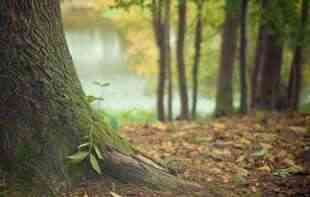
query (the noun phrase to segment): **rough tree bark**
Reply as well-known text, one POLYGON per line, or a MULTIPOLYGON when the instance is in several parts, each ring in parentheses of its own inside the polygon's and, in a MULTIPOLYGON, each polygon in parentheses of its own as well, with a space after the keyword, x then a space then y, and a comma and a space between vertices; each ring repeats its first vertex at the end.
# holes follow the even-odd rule
POLYGON ((247 39, 246 32, 247 24, 246 26, 247 18, 247 12, 248 0, 241 0, 240 6, 241 4, 240 25, 240 112, 245 114, 248 110, 247 95, 247 85, 246 66, 246 57, 247 39))
POLYGON ((100 165, 104 168, 104 173, 109 173, 123 181, 147 184, 154 187, 176 189, 188 184, 169 174, 165 169, 135 152, 116 134, 107 129, 103 130, 95 115, 86 101, 74 68, 72 60, 66 45, 61 19, 59 0, 26 0, 22 1, 10 0, 3 0, 0 7, 0 103, 0 165, 1 171, 7 174, 6 180, 13 184, 16 180, 29 178, 24 182, 43 193, 31 196, 41 196, 46 195, 46 186, 56 193, 62 190, 62 186, 67 185, 73 180, 79 180, 91 171, 87 163, 74 167, 65 165, 66 157, 75 152, 77 147, 81 142, 81 138, 90 132, 91 127, 103 136, 97 139, 100 143, 105 159, 100 165))
POLYGON ((309 15, 309 0, 303 0, 302 3, 301 10, 300 25, 299 23, 298 33, 296 41, 296 47, 294 51, 293 58, 291 66, 289 81, 288 90, 288 101, 289 109, 294 111, 298 110, 298 107, 301 89, 302 79, 302 75, 303 53, 303 46, 302 46, 304 43, 305 31, 309 15))
POLYGON ((179 17, 178 26, 177 48, 176 54, 177 60, 178 79, 179 89, 181 104, 181 112, 178 118, 178 119, 183 120, 188 120, 189 118, 188 96, 188 92, 186 74, 186 70, 184 56, 184 51, 185 39, 187 20, 186 21, 187 9, 187 1, 185 0, 179 0, 178 3, 178 19, 179 17))
POLYGON ((220 116, 229 114, 233 112, 233 89, 232 85, 233 73, 233 67, 235 60, 235 56, 237 48, 238 30, 239 22, 238 9, 229 7, 229 6, 226 0, 226 6, 224 23, 222 35, 220 62, 218 75, 218 79, 216 98, 216 104, 215 115, 220 116))

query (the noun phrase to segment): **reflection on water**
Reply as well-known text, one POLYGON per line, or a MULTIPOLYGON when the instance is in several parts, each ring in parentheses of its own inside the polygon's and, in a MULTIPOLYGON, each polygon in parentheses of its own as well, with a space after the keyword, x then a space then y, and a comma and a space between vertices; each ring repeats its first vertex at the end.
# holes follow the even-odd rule
MULTIPOLYGON (((155 110, 155 96, 149 96, 145 94, 146 90, 146 79, 142 78, 132 71, 129 70, 126 64, 126 55, 120 35, 115 31, 111 25, 105 26, 104 25, 96 26, 91 25, 85 28, 85 25, 78 28, 66 28, 66 36, 70 51, 73 57, 77 72, 82 83, 83 88, 87 95, 92 95, 98 97, 103 97, 105 101, 99 101, 93 106, 100 108, 106 108, 118 110, 127 110, 135 108, 151 110, 155 110), (111 85, 107 87, 100 87, 93 82, 98 82, 105 83, 107 82, 111 85)), ((199 101, 200 107, 198 111, 205 112, 210 112, 213 110, 212 103, 202 98, 199 101)), ((174 109, 178 112, 179 105, 177 97, 175 95, 174 109)))
POLYGON ((84 27, 80 29, 75 28, 72 30, 66 28, 66 36, 70 51, 73 57, 77 72, 82 83, 83 88, 87 95, 92 95, 98 97, 103 97, 105 101, 98 101, 95 105, 95 107, 103 107, 121 110, 126 110, 136 108, 152 109, 154 106, 154 98, 146 95, 145 96, 146 80, 140 77, 131 71, 131 73, 126 64, 124 51, 119 34, 116 31, 106 30, 110 27, 96 27, 86 28, 84 27), (111 85, 107 87, 100 87, 93 82, 98 82, 105 83, 107 82, 111 85))

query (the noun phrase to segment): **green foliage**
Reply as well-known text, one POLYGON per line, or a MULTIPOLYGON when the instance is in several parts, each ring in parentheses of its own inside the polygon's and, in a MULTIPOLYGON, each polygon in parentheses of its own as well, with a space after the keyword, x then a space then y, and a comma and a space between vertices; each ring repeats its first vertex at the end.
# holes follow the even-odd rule
POLYGON ((96 138, 94 127, 92 126, 90 130, 88 135, 84 137, 84 143, 78 146, 78 152, 74 153, 74 154, 67 157, 72 163, 79 163, 87 159, 88 158, 92 168, 94 170, 99 174, 101 174, 102 173, 98 160, 104 160, 104 158, 102 155, 95 138, 96 138))
POLYGON ((310 112, 310 103, 306 103, 304 104, 300 107, 300 111, 303 112, 310 112))
POLYGON ((275 170, 272 174, 272 175, 282 177, 287 177, 297 173, 303 171, 303 168, 299 166, 293 166, 288 168, 275 170))
MULTIPOLYGON (((71 163, 78 164, 85 161, 88 161, 93 170, 100 175, 102 172, 100 165, 100 160, 104 160, 104 149, 101 145, 103 141, 107 144, 114 145, 114 147, 124 152, 130 153, 130 151, 132 148, 128 142, 123 138, 119 137, 116 131, 119 127, 117 119, 112 116, 107 115, 105 112, 100 115, 101 119, 97 121, 91 121, 89 130, 88 135, 84 136, 82 143, 78 147, 78 152, 66 157, 71 163), (110 120, 107 123, 106 119, 110 120)), ((86 101, 90 104, 99 99, 95 97, 87 96, 86 101)))
POLYGON ((151 123, 156 121, 156 116, 154 112, 146 110, 134 108, 134 109, 125 110, 125 111, 110 110, 106 110, 98 111, 98 113, 102 119, 105 119, 111 127, 116 129, 121 127, 121 125, 131 123, 142 123, 140 124, 147 123, 151 123))
POLYGON ((103 114, 102 118, 107 120, 109 124, 112 129, 116 129, 115 130, 120 128, 120 124, 117 117, 108 113, 104 111, 102 111, 102 116, 103 114))
POLYGON ((138 6, 143 8, 146 7, 150 6, 150 4, 151 4, 149 0, 115 0, 115 4, 114 8, 121 8, 127 10, 128 10, 133 6, 138 6))
POLYGON ((259 157, 263 157, 268 154, 268 150, 264 148, 259 149, 261 150, 256 151, 253 155, 254 156, 259 157))
POLYGON ((225 5, 226 9, 234 11, 238 11, 239 10, 241 1, 239 0, 225 0, 225 5))

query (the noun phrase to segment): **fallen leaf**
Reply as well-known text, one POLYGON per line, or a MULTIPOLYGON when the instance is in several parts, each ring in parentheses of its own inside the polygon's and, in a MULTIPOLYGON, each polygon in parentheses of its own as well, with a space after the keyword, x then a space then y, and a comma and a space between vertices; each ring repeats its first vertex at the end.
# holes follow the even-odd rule
POLYGON ((215 129, 219 130, 223 130, 227 127, 222 123, 214 123, 213 126, 215 129))
POLYGON ((258 169, 258 170, 267 172, 271 172, 271 168, 267 165, 265 165, 259 168, 258 169))
POLYGON ((303 134, 307 133, 307 129, 303 127, 296 126, 292 126, 288 128, 297 133, 302 133, 303 134))
POLYGON ((111 196, 114 197, 122 197, 122 196, 116 193, 112 192, 110 192, 111 196))

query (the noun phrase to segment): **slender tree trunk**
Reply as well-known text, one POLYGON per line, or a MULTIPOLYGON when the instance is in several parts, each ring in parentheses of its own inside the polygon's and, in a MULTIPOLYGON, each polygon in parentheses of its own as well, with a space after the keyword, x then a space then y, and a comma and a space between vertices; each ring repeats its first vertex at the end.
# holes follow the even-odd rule
POLYGON ((221 53, 219 70, 218 75, 218 79, 216 98, 216 104, 215 115, 220 116, 229 114, 233 112, 233 86, 232 88, 233 80, 232 82, 233 76, 233 68, 235 60, 235 56, 237 48, 238 30, 239 22, 239 18, 237 10, 230 8, 226 4, 226 10, 225 14, 224 25, 222 34, 221 53))
POLYGON ((167 64, 166 55, 166 48, 165 43, 166 37, 164 19, 163 14, 164 14, 163 10, 164 4, 163 0, 153 0, 153 5, 152 3, 153 9, 152 8, 153 20, 153 25, 155 36, 156 42, 158 47, 159 55, 158 75, 157 94, 157 112, 158 120, 160 121, 164 121, 166 120, 165 113, 165 104, 164 100, 165 94, 166 70, 166 62, 167 64))
POLYGON ((245 114, 248 110, 247 97, 247 91, 246 62, 246 55, 247 41, 246 32, 247 24, 246 26, 247 18, 247 12, 248 0, 241 0, 241 7, 240 24, 241 22, 240 29, 240 112, 245 114))
POLYGON ((186 69, 184 57, 184 51, 185 39, 187 20, 186 22, 187 8, 187 1, 185 0, 179 0, 178 5, 178 19, 179 17, 178 28, 177 49, 177 55, 176 53, 177 58, 178 78, 180 96, 181 104, 181 112, 178 118, 178 119, 183 120, 187 120, 189 119, 188 98, 188 92, 186 74, 186 69))
POLYGON ((173 77, 172 73, 171 56, 170 36, 170 26, 171 10, 171 0, 166 0, 165 3, 165 35, 166 41, 165 39, 166 55, 166 62, 168 87, 167 86, 168 90, 167 93, 168 93, 167 97, 168 111, 168 120, 171 121, 173 120, 173 77))
POLYGON ((199 67, 201 56, 201 49, 202 35, 203 29, 202 18, 202 14, 203 10, 204 0, 199 0, 196 2, 197 10, 197 19, 195 36, 195 40, 194 45, 195 51, 194 62, 192 70, 193 87, 192 96, 192 119, 196 119, 197 104, 198 90, 198 79, 199 67))
POLYGON ((29 195, 24 193, 20 196, 46 196, 49 190, 59 197, 62 187, 74 180, 79 180, 91 171, 87 161, 75 167, 65 164, 67 156, 77 151, 77 147, 82 143, 81 138, 88 135, 90 131, 96 132, 96 137, 105 159, 99 165, 103 168, 105 173, 113 176, 125 182, 142 183, 152 187, 176 189, 187 185, 196 186, 184 182, 169 174, 164 168, 144 157, 134 150, 116 133, 102 126, 102 122, 98 120, 86 100, 76 73, 65 41, 60 12, 59 0, 26 0, 22 1, 10 0, 3 0, 0 7, 0 89, 0 120, 0 171, 8 176, 4 178, 8 184, 17 184, 20 189, 21 184, 15 182, 22 180, 33 190, 38 190, 38 193, 29 195))
POLYGON ((302 44, 304 43, 305 31, 309 15, 309 0, 303 0, 302 2, 301 13, 301 17, 298 35, 296 41, 297 42, 296 47, 294 51, 290 74, 288 90, 288 99, 289 109, 293 110, 297 110, 298 108, 300 94, 301 90, 302 78, 302 74, 303 52, 303 48, 302 44))
MULTIPOLYGON (((265 34, 266 28, 265 22, 263 22, 263 17, 261 16, 260 26, 259 27, 257 40, 256 44, 255 61, 252 69, 251 76, 251 91, 250 106, 252 110, 255 108, 256 99, 257 95, 258 85, 258 79, 260 75, 261 69, 260 69, 263 51, 263 35, 265 34)), ((265 10, 266 6, 266 1, 268 0, 262 0, 261 6, 263 11, 265 10)), ((263 13, 260 14, 263 15, 263 13)))

